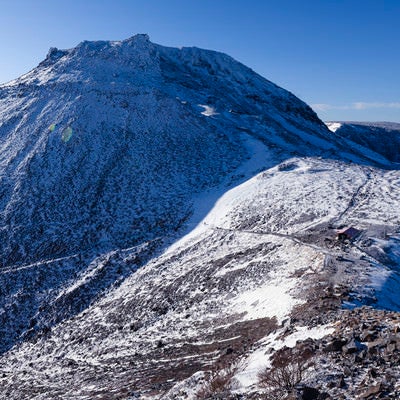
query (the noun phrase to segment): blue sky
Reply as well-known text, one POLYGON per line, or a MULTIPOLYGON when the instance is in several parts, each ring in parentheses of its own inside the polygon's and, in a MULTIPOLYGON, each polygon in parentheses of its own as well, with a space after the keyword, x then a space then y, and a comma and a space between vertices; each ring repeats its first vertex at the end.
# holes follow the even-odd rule
POLYGON ((89 0, 83 1, 35 0, 3 0, 0 4, 0 82, 5 82, 21 75, 36 66, 46 55, 50 47, 71 48, 83 40, 118 40, 127 38, 137 33, 148 33, 153 42, 170 46, 196 46, 225 52, 247 65, 268 79, 291 91, 312 106, 323 120, 400 121, 400 0, 191 0, 89 0))

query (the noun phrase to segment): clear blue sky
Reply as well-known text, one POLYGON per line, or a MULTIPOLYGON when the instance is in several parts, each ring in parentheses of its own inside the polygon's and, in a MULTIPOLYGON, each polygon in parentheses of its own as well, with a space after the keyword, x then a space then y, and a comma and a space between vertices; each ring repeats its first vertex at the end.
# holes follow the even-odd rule
POLYGON ((64 0, 2 0, 0 6, 0 82, 5 82, 19 76, 36 66, 46 55, 50 47, 71 48, 83 40, 121 40, 138 33, 148 33, 153 42, 170 46, 196 46, 225 52, 247 65, 268 79, 291 91, 314 107, 323 120, 400 121, 400 0, 157 0, 64 0))

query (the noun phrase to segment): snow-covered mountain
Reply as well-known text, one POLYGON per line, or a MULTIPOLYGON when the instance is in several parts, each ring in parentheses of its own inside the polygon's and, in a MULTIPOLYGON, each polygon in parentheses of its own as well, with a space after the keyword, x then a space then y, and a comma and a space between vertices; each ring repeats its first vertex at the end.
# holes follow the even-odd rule
MULTIPOLYGON (((227 399, 235 391, 248 399, 259 395, 258 372, 270 364, 274 350, 312 339, 323 350, 325 339, 337 333, 344 317, 357 320, 351 312, 366 304, 398 314, 400 302, 396 294, 399 288, 400 176, 397 163, 370 140, 367 144, 328 129, 305 103, 226 55, 196 48, 171 49, 151 43, 145 34, 120 42, 84 42, 70 50, 51 49, 45 61, 26 75, 0 87, 0 222, 1 242, 0 299, 1 341, 0 394, 10 399, 67 399, 194 398, 207 370, 219 364, 242 362, 235 372, 236 386, 223 395, 227 399), (360 233, 355 240, 336 241, 336 228, 355 226, 360 233)), ((344 387, 329 386, 328 372, 337 378, 341 364, 332 354, 314 352, 327 368, 314 368, 306 383, 333 395, 355 396, 364 373, 374 361, 359 366, 357 374, 346 375, 344 387)), ((399 389, 388 380, 387 390, 394 394, 399 389)))
POLYGON ((193 194, 220 183, 229 175, 235 181, 235 169, 250 155, 245 143, 249 135, 276 147, 273 153, 282 160, 290 154, 321 154, 332 147, 329 132, 309 107, 289 93, 264 79, 226 55, 194 48, 174 49, 152 44, 146 35, 139 35, 122 42, 84 42, 71 50, 51 49, 45 61, 25 76, 0 87, 0 210, 0 243, 3 289, 3 316, 1 346, 7 348, 30 327, 38 329, 82 310, 102 291, 143 264, 158 245, 159 239, 176 231, 191 214, 193 194), (105 267, 100 275, 93 272, 100 265, 112 264, 121 250, 136 247, 129 266, 105 267), (90 276, 74 291, 80 299, 67 307, 60 293, 74 285, 82 272, 90 276), (44 314, 46 322, 39 322, 44 314))

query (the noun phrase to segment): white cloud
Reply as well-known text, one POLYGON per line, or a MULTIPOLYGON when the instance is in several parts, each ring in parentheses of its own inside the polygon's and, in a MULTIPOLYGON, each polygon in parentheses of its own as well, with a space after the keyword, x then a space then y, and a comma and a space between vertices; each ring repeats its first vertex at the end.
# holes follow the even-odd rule
POLYGON ((400 102, 383 103, 377 102, 370 103, 366 102, 355 102, 357 103, 353 103, 353 108, 357 110, 361 110, 375 108, 400 108, 400 102))
POLYGON ((400 109, 400 102, 355 102, 348 105, 334 105, 321 103, 317 104, 312 104, 311 107, 316 111, 323 111, 321 112, 332 110, 363 110, 381 108, 391 109, 395 108, 396 109, 400 109))
POLYGON ((327 111, 331 109, 332 109, 332 105, 320 103, 321 104, 312 104, 311 106, 314 111, 327 111))

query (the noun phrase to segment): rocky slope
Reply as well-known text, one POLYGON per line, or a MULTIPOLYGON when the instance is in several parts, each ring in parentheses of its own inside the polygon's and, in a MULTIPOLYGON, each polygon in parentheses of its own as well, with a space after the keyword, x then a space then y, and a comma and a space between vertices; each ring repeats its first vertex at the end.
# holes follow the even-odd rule
MULTIPOLYGON (((216 396, 220 398, 262 398, 281 388, 262 386, 258 373, 273 366, 278 349, 310 349, 313 361, 301 383, 316 396, 353 399, 357 395, 397 396, 399 372, 394 362, 384 359, 392 352, 396 361, 399 301, 400 174, 395 163, 371 143, 362 146, 329 131, 305 103, 223 54, 193 48, 173 49, 152 44, 144 34, 122 42, 85 42, 70 50, 51 49, 46 60, 30 73, 0 88, 1 226, 3 263, 0 271, 2 348, 0 372, 0 394, 8 399, 119 399, 148 398, 181 399, 216 396), (352 241, 336 241, 336 228, 348 225, 357 227, 361 233, 352 241), (394 337, 374 345, 369 344, 386 337, 386 330, 394 337), (381 361, 370 347, 385 353, 381 361), (371 374, 392 376, 384 382, 371 374), (370 385, 380 385, 367 395, 370 385), (350 364, 360 363, 357 372, 350 364)), ((288 390, 278 394, 287 398, 288 390)))

